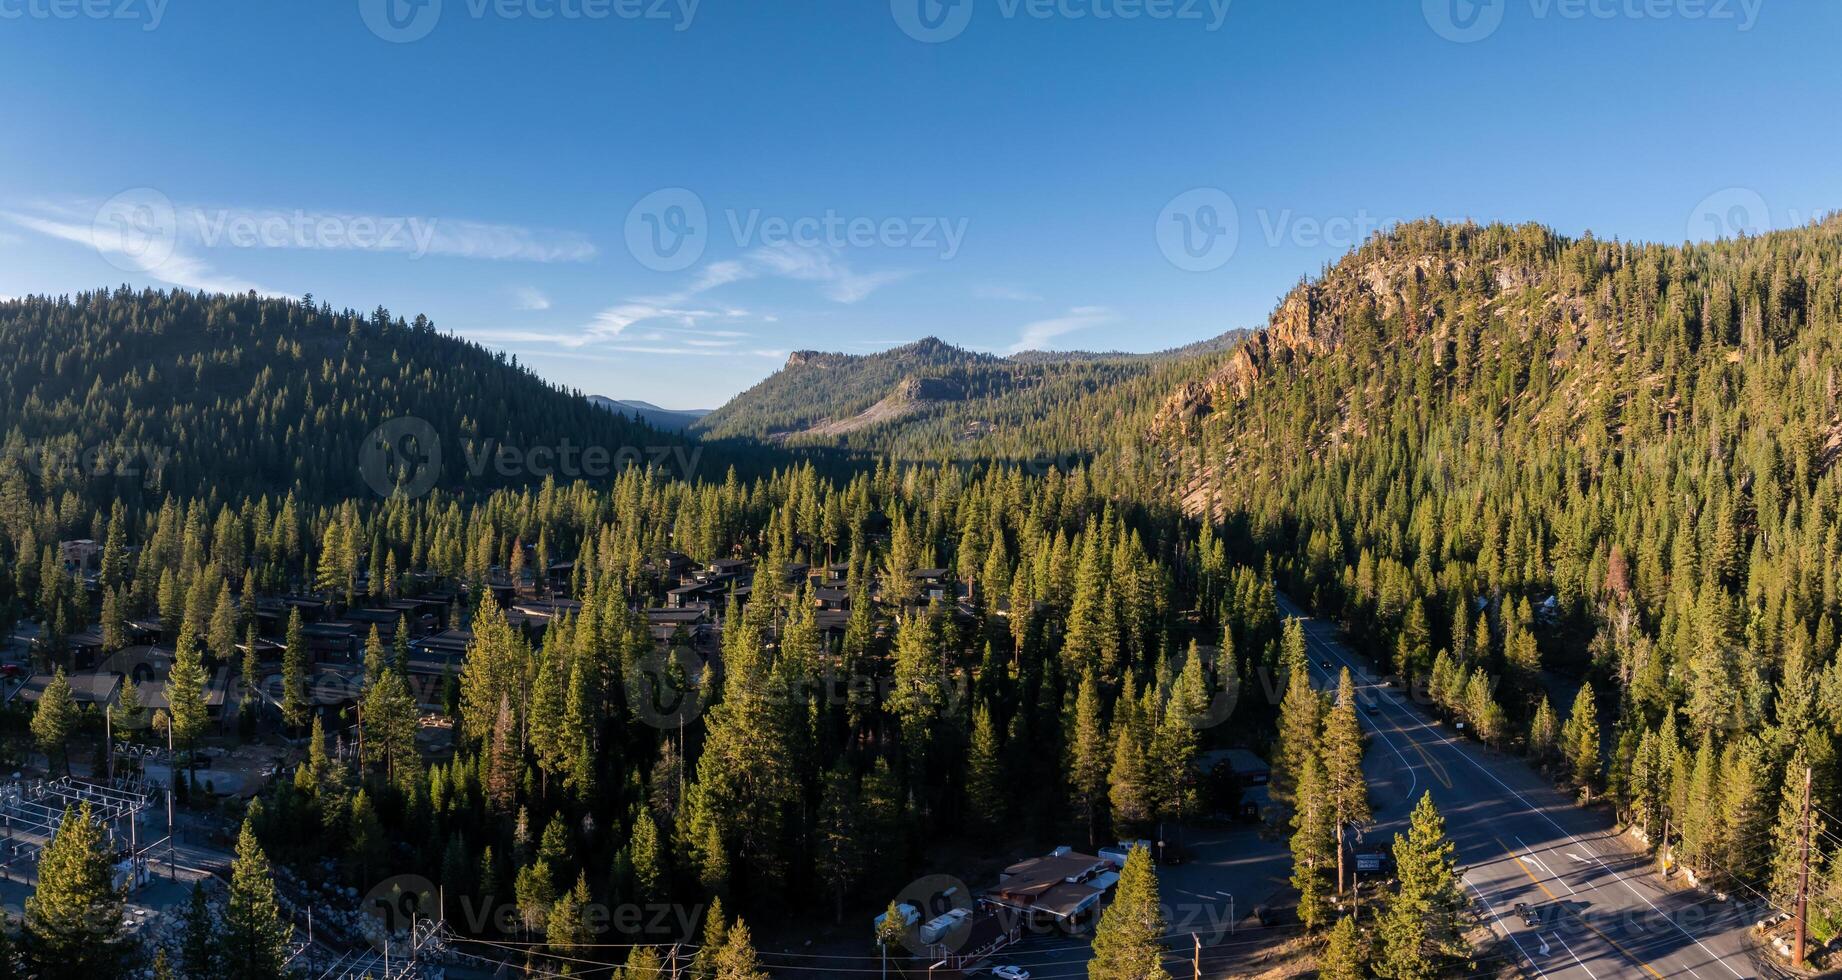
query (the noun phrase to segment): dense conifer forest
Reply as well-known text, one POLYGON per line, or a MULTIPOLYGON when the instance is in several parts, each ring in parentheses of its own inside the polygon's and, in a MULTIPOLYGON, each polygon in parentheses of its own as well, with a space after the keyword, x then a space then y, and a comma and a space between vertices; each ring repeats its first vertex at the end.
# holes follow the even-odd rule
MULTIPOLYGON (((1540 227, 1414 222, 1378 236, 1282 299, 1262 332, 1169 355, 1000 359, 926 342, 868 359, 809 354, 699 425, 720 446, 772 462, 752 469, 627 467, 600 480, 480 478, 450 468, 426 493, 378 496, 358 472, 367 433, 392 416, 415 415, 462 440, 610 445, 676 444, 428 325, 280 300, 129 291, 0 303, 0 341, 17 355, 0 368, 0 611, 38 628, 49 656, 91 625, 112 650, 148 615, 175 650, 168 722, 184 744, 206 731, 198 689, 213 671, 252 677, 259 605, 308 594, 346 610, 434 593, 471 632, 463 667, 434 687, 373 631, 353 713, 312 711, 300 623, 284 630, 278 732, 303 744, 304 760, 253 804, 239 853, 365 888, 392 874, 420 875, 448 897, 514 895, 519 921, 477 935, 561 966, 585 947, 589 902, 720 904, 704 935, 708 976, 756 976, 748 927, 797 927, 796 905, 835 920, 879 910, 935 847, 1023 833, 1093 846, 1234 805, 1234 790, 1198 777, 1193 760, 1207 748, 1253 745, 1270 755, 1277 820, 1291 828, 1301 920, 1327 926, 1331 841, 1368 817, 1354 691, 1313 692, 1300 627, 1281 620, 1275 593, 1341 622, 1352 642, 1477 738, 1530 759, 1629 820, 1717 885, 1780 905, 1793 887, 1802 771, 1813 770, 1817 812, 1842 813, 1842 540, 1838 368, 1842 366, 1842 222, 1683 248, 1566 238, 1540 227), (727 561, 743 570, 714 596, 715 636, 656 635, 647 612, 668 604, 681 570, 727 561), (841 432, 808 431, 905 393, 938 403, 841 432), (75 466, 92 445, 112 460, 154 446, 153 473, 106 477, 75 466), (417 752, 418 701, 452 715, 451 752, 417 752), (506 599, 569 602, 534 636, 506 599), (69 574, 60 542, 97 542, 94 582, 69 574)), ((1376 939, 1381 969, 1458 956, 1455 879, 1440 817, 1426 800, 1399 845, 1404 881, 1376 939)), ((1822 826, 1816 906, 1827 934, 1842 900, 1842 862, 1822 826)), ((1120 919, 1103 931, 1124 962, 1144 945, 1120 919)), ((83 720, 49 716, 30 730, 54 746, 83 720)), ((1156 906, 1144 868, 1129 866, 1134 904, 1156 906)), ((1353 932, 1337 927, 1331 962, 1354 963, 1353 932)))

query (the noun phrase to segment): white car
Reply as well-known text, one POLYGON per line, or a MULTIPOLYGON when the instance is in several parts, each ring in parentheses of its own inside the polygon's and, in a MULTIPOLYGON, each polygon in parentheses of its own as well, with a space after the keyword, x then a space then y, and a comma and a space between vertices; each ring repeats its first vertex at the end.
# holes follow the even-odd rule
POLYGON ((1025 970, 1019 967, 1010 965, 1003 965, 992 968, 992 975, 1000 980, 1029 980, 1030 974, 1025 970))

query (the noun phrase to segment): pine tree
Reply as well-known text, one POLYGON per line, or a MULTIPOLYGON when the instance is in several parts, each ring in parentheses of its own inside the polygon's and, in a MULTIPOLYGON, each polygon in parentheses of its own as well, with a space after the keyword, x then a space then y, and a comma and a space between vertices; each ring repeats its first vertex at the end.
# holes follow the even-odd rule
POLYGON ((1719 784, 1711 735, 1704 735, 1691 766, 1674 781, 1682 803, 1676 811, 1681 845, 1681 861, 1702 875, 1710 873, 1717 858, 1720 835, 1720 802, 1718 798, 1719 784))
POLYGON ((307 690, 309 655, 305 640, 299 607, 291 607, 287 621, 285 643, 282 659, 282 688, 281 707, 285 723, 296 730, 308 723, 311 706, 307 690))
POLYGON ((65 811, 53 839, 40 856, 36 891, 25 901, 21 953, 29 975, 46 978, 90 978, 123 976, 132 950, 122 931, 124 897, 114 886, 111 848, 86 802, 65 811))
POLYGON ((630 841, 631 855, 636 896, 641 903, 656 902, 665 897, 669 869, 666 863, 665 845, 652 815, 642 807, 636 807, 630 841))
POLYGON ((1328 890, 1325 880, 1326 872, 1337 862, 1332 853, 1336 846, 1332 824, 1334 813, 1322 766, 1314 752, 1306 755, 1297 788, 1297 796, 1292 821, 1293 833, 1291 841, 1293 864, 1292 884, 1299 894, 1297 910, 1300 921, 1308 929, 1315 929, 1327 920, 1331 913, 1328 890))
POLYGON ((222 951, 217 929, 217 918, 210 905, 203 881, 194 884, 187 907, 182 914, 179 956, 180 971, 186 978, 211 978, 221 976, 222 951))
POLYGON ((1335 830, 1337 891, 1341 894, 1346 886, 1345 828, 1365 826, 1372 818, 1362 766, 1363 744, 1352 676, 1347 668, 1341 671, 1335 705, 1325 720, 1322 752, 1323 758, 1325 792, 1335 830))
MULTIPOLYGON (((546 920, 545 931, 547 943, 553 954, 563 958, 580 958, 583 951, 582 946, 590 937, 590 924, 586 918, 591 900, 585 872, 581 872, 573 888, 559 897, 552 907, 546 920)), ((568 970, 568 963, 563 963, 564 969, 568 970)))
POLYGON ((419 728, 418 708, 400 673, 390 667, 382 667, 380 675, 364 696, 360 717, 365 738, 364 749, 366 763, 382 762, 388 780, 405 786, 420 769, 420 757, 416 748, 416 738, 419 728))
POLYGON ((611 974, 611 980, 654 980, 671 974, 657 950, 649 946, 638 946, 630 952, 622 969, 611 974))
POLYGON ((228 976, 266 979, 283 976, 291 930, 283 920, 276 899, 271 865, 256 838, 252 822, 247 818, 241 828, 232 869, 232 879, 223 919, 221 940, 222 964, 228 976))
POLYGON ((167 681, 167 696, 174 737, 188 746, 193 746, 205 730, 208 720, 207 708, 204 697, 206 675, 199 646, 191 629, 181 624, 167 681))
POLYGON ((1456 862, 1456 847, 1445 834, 1444 822, 1428 793, 1424 794, 1411 815, 1408 833, 1397 837, 1393 848, 1398 884, 1397 892, 1379 918, 1378 931, 1380 949, 1373 967, 1377 975, 1392 980, 1429 980, 1440 975, 1447 961, 1469 954, 1461 933, 1460 914, 1464 906, 1456 862))
POLYGON ((1556 717, 1547 696, 1543 694, 1538 701, 1536 709, 1531 719, 1528 737, 1529 756, 1538 762, 1545 762, 1553 756, 1558 743, 1559 735, 1556 717))
POLYGON ((1108 772, 1108 796, 1115 828, 1127 832, 1142 829, 1152 818, 1155 803, 1147 769, 1149 750, 1146 733, 1147 722, 1143 705, 1128 696, 1122 696, 1115 719, 1113 760, 1108 772))
MULTIPOLYGON (((1790 908, 1795 901, 1803 859, 1804 803, 1805 775, 1809 767, 1809 754, 1800 746, 1784 768, 1780 797, 1770 842, 1771 860, 1766 900, 1779 908, 1790 908)), ((1823 841, 1826 830, 1825 822, 1821 816, 1813 812, 1810 816, 1811 836, 1814 841, 1823 841)))
POLYGON ((1295 806, 1296 786, 1307 756, 1315 753, 1321 726, 1322 699, 1309 683, 1308 667, 1299 667, 1291 671, 1286 692, 1280 707, 1279 729, 1273 753, 1269 794, 1281 817, 1295 806))
POLYGON ((771 980, 770 975, 760 966, 747 924, 739 918, 728 931, 723 944, 715 956, 714 969, 715 980, 771 980))
POLYGON ((1602 777, 1601 733, 1592 686, 1586 683, 1581 687, 1562 731, 1562 739, 1571 770, 1584 798, 1589 799, 1602 777))
POLYGON ((989 709, 982 705, 974 710, 974 722, 967 766, 966 789, 971 818, 975 827, 986 832, 994 831, 1004 825, 1007 816, 1006 805, 1011 796, 1007 789, 1003 766, 1003 751, 989 709))
POLYGON ((1326 950, 1321 960, 1319 974, 1320 980, 1364 980, 1367 950, 1352 916, 1344 916, 1339 918, 1329 935, 1326 950))
POLYGON ((492 730, 488 751, 486 794, 493 810, 501 814, 509 813, 515 801, 522 762, 509 695, 500 698, 498 717, 492 730))
POLYGON ((1132 849, 1122 870, 1113 903, 1102 914, 1092 940, 1093 956, 1088 965, 1088 980, 1170 980, 1161 963, 1165 950, 1162 941, 1166 926, 1160 904, 1156 876, 1148 849, 1141 846, 1132 849))
POLYGON ((1099 839, 1100 805, 1106 795, 1110 752, 1101 715, 1101 703, 1097 670, 1090 668, 1084 676, 1076 697, 1076 708, 1072 740, 1069 745, 1070 758, 1068 768, 1070 784, 1077 805, 1087 826, 1090 846, 1099 839))
POLYGON ((70 774, 70 759, 69 742, 75 731, 78 719, 70 685, 62 667, 58 667, 38 700, 30 725, 34 739, 49 761, 55 758, 60 761, 66 775, 70 774))

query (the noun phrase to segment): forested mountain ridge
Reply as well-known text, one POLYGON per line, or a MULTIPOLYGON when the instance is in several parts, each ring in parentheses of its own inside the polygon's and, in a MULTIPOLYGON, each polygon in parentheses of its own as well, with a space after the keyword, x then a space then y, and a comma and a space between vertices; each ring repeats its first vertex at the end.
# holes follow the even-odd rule
POLYGON ((1152 354, 1028 351, 1006 357, 960 349, 932 337, 870 356, 800 350, 777 372, 702 420, 697 427, 709 438, 760 441, 794 448, 819 446, 908 460, 1086 460, 1111 447, 1129 448, 1138 444, 1165 392, 1180 381, 1210 373, 1245 336, 1233 331, 1189 347, 1152 354))
POLYGON ((600 408, 633 418, 659 430, 676 432, 686 430, 705 415, 709 414, 709 410, 669 410, 645 401, 617 399, 599 395, 591 395, 588 400, 600 408))
POLYGON ((1681 862, 1786 903, 1796 865, 1779 846, 1806 764, 1815 770, 1817 804, 1833 813, 1840 802, 1835 750, 1842 733, 1842 474, 1837 467, 1842 336, 1842 219, 1753 238, 1677 247, 1564 237, 1537 226, 1410 224, 1378 237, 1281 301, 1270 325, 1205 379, 1173 389, 1153 429, 1170 466, 1162 475, 1190 511, 1224 517, 1231 537, 1270 557, 1284 588, 1344 623, 1357 642, 1425 687, 1435 702, 1488 740, 1550 758, 1566 750, 1581 785, 1608 791, 1624 813, 1655 834, 1669 818, 1681 862), (1604 773, 1595 750, 1559 747, 1539 676, 1546 668, 1586 677, 1613 721, 1604 773))
MULTIPOLYGON (((1187 482, 1184 500, 1195 511, 1207 500, 1204 483, 1229 484, 1318 460, 1347 443, 1389 431, 1389 419, 1407 404, 1423 430, 1465 419, 1513 442, 1532 434, 1568 439, 1599 462, 1647 439, 1671 433, 1679 421, 1706 421, 1689 403, 1698 380, 1768 381, 1757 374, 1767 359, 1827 354, 1832 339, 1807 331, 1810 303, 1835 290, 1839 224, 1744 241, 1682 248, 1565 239, 1537 226, 1413 224, 1375 239, 1281 300, 1270 322, 1214 372, 1176 387, 1155 417, 1153 433, 1172 448, 1204 446, 1217 480, 1187 482)), ((1834 437, 1834 418, 1791 426, 1782 437, 1799 441, 1793 455, 1808 460, 1834 437)), ((1771 421, 1786 422, 1810 407, 1799 397, 1776 403, 1771 421)), ((1216 500, 1219 514, 1233 497, 1216 500)))
POLYGON ((543 381, 504 355, 439 332, 422 316, 408 323, 380 308, 368 315, 301 301, 169 291, 123 289, 0 302, 0 347, 10 354, 0 369, 0 431, 5 433, 3 480, 31 478, 49 500, 67 491, 100 499, 158 497, 168 492, 202 496, 301 491, 318 500, 369 493, 359 468, 367 434, 391 418, 423 419, 443 443, 441 486, 458 489, 537 481, 543 474, 501 472, 496 465, 479 466, 497 446, 643 447, 679 441, 543 381))

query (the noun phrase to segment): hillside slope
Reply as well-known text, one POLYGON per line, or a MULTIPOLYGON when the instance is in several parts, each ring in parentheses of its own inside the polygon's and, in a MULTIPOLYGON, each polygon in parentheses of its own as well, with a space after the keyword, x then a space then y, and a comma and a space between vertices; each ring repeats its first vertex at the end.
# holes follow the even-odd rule
POLYGON ((1597 666, 1626 684, 1639 703, 1660 709, 1681 699, 1694 726, 1755 725, 1779 662, 1794 648, 1827 661, 1842 633, 1842 470, 1842 220, 1749 239, 1679 247, 1564 238, 1544 228, 1413 223, 1376 239, 1283 299, 1268 326, 1208 375, 1172 388, 1149 433, 1163 458, 1162 482, 1193 513, 1214 512, 1254 546, 1277 555, 1282 579, 1419 674, 1431 669, 1434 651, 1503 643, 1538 609, 1540 654, 1513 644, 1491 655, 1513 679, 1536 662, 1597 666), (1472 629, 1465 611, 1481 601, 1521 614, 1472 629))
POLYGON ((789 447, 827 447, 907 459, 1072 459, 1088 457, 1113 444, 1130 444, 1149 424, 1163 395, 1178 379, 1204 376, 1218 366, 1243 335, 1237 331, 1179 351, 1154 354, 1027 352, 1008 357, 968 351, 932 338, 869 356, 803 351, 794 353, 782 369, 700 421, 696 428, 710 438, 764 442, 789 447))
POLYGON ((704 416, 710 414, 709 410, 671 410, 643 401, 611 398, 594 394, 587 399, 597 407, 633 418, 661 431, 681 432, 688 429, 704 416))
POLYGON ((438 332, 423 317, 409 324, 381 309, 367 316, 301 301, 124 289, 58 298, 32 297, 0 303, 0 431, 6 434, 0 481, 25 480, 51 497, 65 490, 103 500, 117 493, 129 500, 172 493, 206 496, 299 491, 316 500, 373 493, 361 469, 373 430, 395 418, 439 439, 441 472, 432 484, 453 490, 535 482, 562 460, 523 451, 540 447, 602 447, 611 453, 678 441, 546 383, 505 356, 438 332))

